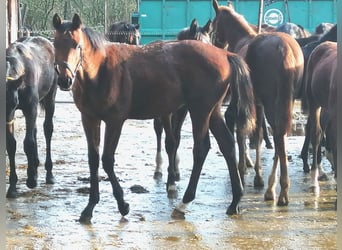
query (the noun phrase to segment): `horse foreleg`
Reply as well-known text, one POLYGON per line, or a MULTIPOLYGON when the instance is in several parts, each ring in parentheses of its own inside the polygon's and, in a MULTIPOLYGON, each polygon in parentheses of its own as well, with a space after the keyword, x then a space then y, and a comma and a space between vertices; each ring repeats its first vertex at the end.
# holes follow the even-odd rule
POLYGON ((161 148, 161 139, 163 130, 163 126, 161 122, 160 118, 155 118, 153 122, 154 126, 154 130, 156 135, 157 141, 157 151, 155 159, 156 164, 156 168, 154 174, 154 179, 161 179, 162 175, 162 168, 161 168, 163 160, 162 161, 161 148))
POLYGON ((175 140, 176 146, 175 144, 176 149, 175 162, 175 171, 176 177, 175 175, 175 180, 178 181, 180 180, 180 175, 179 164, 180 160, 178 155, 177 152, 180 143, 181 129, 185 119, 188 112, 187 107, 185 106, 183 106, 172 115, 171 120, 172 127, 174 138, 175 136, 175 140))
POLYGON ((53 175, 52 170, 53 166, 51 156, 51 140, 53 132, 54 127, 53 124, 53 117, 55 109, 55 98, 56 90, 54 90, 45 97, 46 98, 44 103, 45 109, 45 118, 43 126, 44 128, 44 132, 46 143, 46 157, 45 161, 46 177, 46 183, 49 184, 53 184, 55 183, 55 179, 53 175))
POLYGON ((24 151, 27 157, 28 162, 27 175, 27 179, 26 183, 27 187, 31 188, 35 188, 37 185, 37 180, 38 176, 37 169, 39 165, 38 151, 37 146, 37 130, 36 126, 37 110, 37 103, 34 107, 30 106, 26 107, 29 109, 23 109, 23 113, 25 117, 26 125, 26 132, 24 140, 24 151))
POLYGON ((86 135, 88 150, 88 161, 90 172, 90 189, 88 205, 86 207, 82 212, 79 220, 81 223, 88 224, 91 222, 93 211, 94 208, 99 201, 99 184, 98 179, 99 157, 100 131, 101 120, 96 120, 92 117, 89 117, 82 113, 81 115, 83 127, 86 135))
POLYGON ((9 159, 10 169, 9 183, 9 187, 6 196, 8 198, 15 198, 17 197, 17 193, 16 186, 18 179, 16 172, 15 158, 16 146, 16 141, 14 137, 14 125, 12 120, 11 123, 6 124, 6 146, 9 159))
POLYGON ((102 157, 103 168, 107 175, 112 186, 113 194, 117 202, 119 211, 122 216, 128 215, 129 211, 129 204, 125 202, 124 197, 123 191, 115 174, 114 169, 114 164, 115 160, 114 156, 118 143, 120 137, 123 124, 123 120, 115 120, 107 122, 106 123, 105 136, 104 141, 104 145, 102 157))
MULTIPOLYGON (((208 153, 210 148, 209 130, 209 121, 208 117, 193 117, 190 110, 190 115, 192 119, 193 127, 193 136, 194 140, 193 155, 193 166, 189 182, 181 203, 174 209, 172 214, 172 218, 179 219, 184 219, 185 211, 189 203, 195 199, 196 192, 197 186, 202 168, 206 157, 208 153)), ((224 123, 222 119, 223 125, 224 123)))

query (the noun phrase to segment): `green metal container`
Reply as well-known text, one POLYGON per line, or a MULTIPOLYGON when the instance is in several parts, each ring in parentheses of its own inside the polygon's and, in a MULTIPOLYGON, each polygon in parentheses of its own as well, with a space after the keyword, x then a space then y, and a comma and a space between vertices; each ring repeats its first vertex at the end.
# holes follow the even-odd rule
MULTIPOLYGON (((170 40, 175 39, 178 32, 184 28, 189 26, 193 18, 197 19, 200 25, 204 25, 209 19, 213 19, 215 15, 211 0, 139 0, 139 12, 134 14, 135 21, 138 19, 141 26, 140 30, 142 35, 141 43, 145 44, 152 41, 159 40, 170 40)), ((265 0, 262 22, 267 23, 273 26, 277 26, 284 22, 291 22, 299 24, 312 33, 316 26, 322 22, 337 23, 337 0, 305 0, 277 1, 270 4, 265 0)), ((249 0, 233 0, 232 3, 236 11, 244 16, 248 22, 257 25, 258 23, 259 1, 249 0)), ((219 1, 220 5, 226 5, 228 1, 219 1)))

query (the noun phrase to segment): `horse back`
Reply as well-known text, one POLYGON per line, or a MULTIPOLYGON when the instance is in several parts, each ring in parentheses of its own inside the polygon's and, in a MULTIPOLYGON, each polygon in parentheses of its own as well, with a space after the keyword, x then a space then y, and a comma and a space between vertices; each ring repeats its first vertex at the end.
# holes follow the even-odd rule
POLYGON ((203 97, 211 93, 216 93, 212 99, 206 98, 208 101, 217 102, 218 98, 227 90, 230 68, 227 58, 229 52, 198 41, 189 41, 160 42, 138 47, 127 46, 123 46, 116 44, 109 45, 107 49, 107 69, 108 77, 112 80, 109 86, 104 88, 111 90, 108 93, 112 96, 113 106, 122 96, 126 96, 130 103, 129 118, 136 119, 148 119, 176 111, 182 105, 195 106, 195 103, 200 101, 203 97), (118 84, 120 84, 122 93, 118 94, 118 84))
POLYGON ((306 84, 307 94, 309 98, 309 103, 326 108, 329 106, 329 101, 336 100, 336 98, 332 95, 337 94, 331 91, 332 88, 337 88, 337 42, 324 42, 319 45, 315 48, 310 56, 308 61, 307 76, 306 84))

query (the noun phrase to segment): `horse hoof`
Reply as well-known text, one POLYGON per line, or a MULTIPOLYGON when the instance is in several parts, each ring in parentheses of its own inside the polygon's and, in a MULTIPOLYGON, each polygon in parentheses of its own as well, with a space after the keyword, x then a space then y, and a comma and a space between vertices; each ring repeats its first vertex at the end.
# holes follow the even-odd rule
POLYGON ((287 206, 289 202, 284 198, 285 199, 280 199, 280 197, 277 203, 277 206, 287 206))
POLYGON ((155 172, 153 178, 157 180, 163 179, 162 178, 162 173, 160 172, 155 172))
POLYGON ((37 187, 37 179, 35 178, 28 178, 26 182, 27 187, 32 189, 36 187, 37 187))
POLYGON ((86 225, 90 225, 91 223, 91 218, 92 218, 91 216, 87 216, 81 215, 79 219, 79 222, 82 224, 86 225))
POLYGON ((240 213, 240 210, 238 206, 234 206, 230 205, 227 210, 226 213, 228 215, 236 215, 240 213))
POLYGON ((275 199, 275 194, 271 191, 266 191, 264 195, 264 200, 267 201, 274 201, 275 199))
POLYGON ((6 193, 6 198, 17 198, 17 191, 15 190, 8 190, 7 195, 6 193))
POLYGON ((55 184, 55 179, 53 175, 47 175, 46 178, 46 184, 55 184))
POLYGON ((171 218, 178 220, 184 220, 185 218, 185 213, 175 208, 172 213, 171 216, 171 218))
POLYGON ((130 207, 128 203, 124 202, 123 205, 119 206, 119 211, 122 216, 124 216, 128 214, 130 210, 130 207))
POLYGON ((260 188, 264 187, 264 182, 262 178, 263 177, 255 176, 254 181, 254 187, 256 187, 260 188))
POLYGON ((310 169, 308 165, 304 165, 303 168, 304 173, 310 173, 310 169))
POLYGON ((325 173, 320 176, 318 178, 319 181, 328 181, 329 179, 328 175, 325 173))

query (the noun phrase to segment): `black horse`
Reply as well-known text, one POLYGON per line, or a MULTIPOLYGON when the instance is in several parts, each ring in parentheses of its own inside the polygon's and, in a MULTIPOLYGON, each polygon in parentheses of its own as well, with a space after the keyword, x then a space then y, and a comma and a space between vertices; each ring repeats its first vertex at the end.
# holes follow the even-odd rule
POLYGON ((55 108, 55 98, 57 87, 56 74, 54 68, 54 47, 50 41, 42 37, 28 37, 20 39, 9 46, 6 50, 6 143, 10 166, 10 175, 9 180, 10 184, 7 193, 7 198, 15 198, 17 195, 16 185, 18 178, 16 172, 15 156, 16 150, 16 141, 14 137, 14 118, 16 109, 21 109, 26 121, 26 133, 24 141, 24 150, 26 154, 28 162, 27 174, 28 176, 26 184, 29 188, 33 188, 37 186, 37 168, 39 164, 36 135, 37 133, 36 122, 39 102, 45 110, 44 132, 46 140, 46 159, 45 163, 46 175, 46 184, 53 184, 55 181, 52 172, 51 147, 51 139, 53 131, 53 116, 55 108))
POLYGON ((139 45, 140 40, 141 36, 139 29, 140 29, 140 24, 133 24, 122 21, 118 22, 111 25, 107 34, 106 35, 110 42, 116 42, 125 43, 133 45, 139 45))

